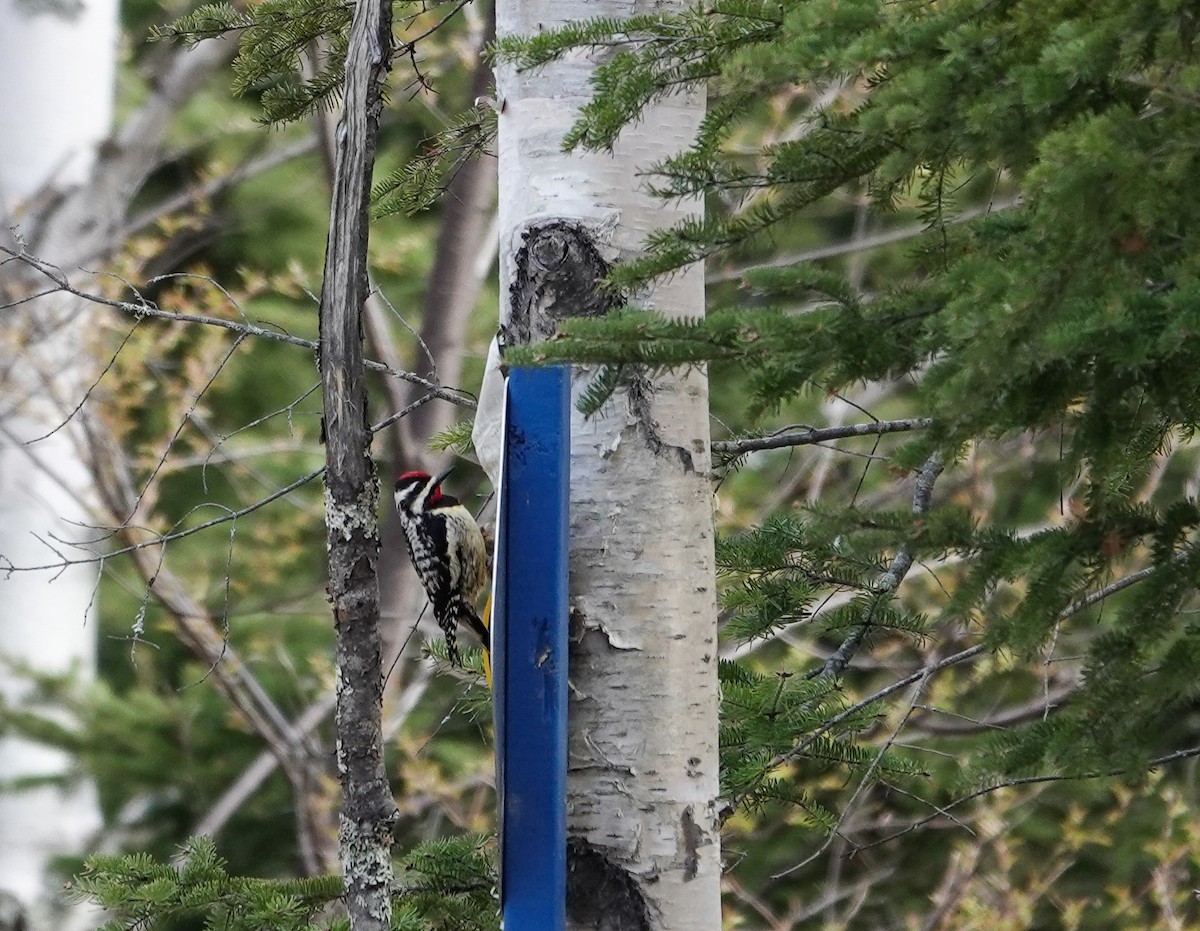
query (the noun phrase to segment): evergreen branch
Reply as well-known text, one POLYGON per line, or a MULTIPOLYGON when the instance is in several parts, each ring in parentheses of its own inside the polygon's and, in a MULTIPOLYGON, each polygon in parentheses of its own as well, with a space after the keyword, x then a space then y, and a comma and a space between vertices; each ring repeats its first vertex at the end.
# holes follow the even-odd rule
POLYGON ((472 447, 472 434, 473 422, 469 420, 464 420, 456 423, 429 438, 426 445, 429 450, 439 452, 451 450, 460 455, 467 455, 472 447))
POLYGON ((270 928, 280 931, 310 931, 319 912, 343 895, 343 880, 334 874, 300 879, 269 879, 228 875, 226 862, 218 855, 211 837, 190 837, 177 861, 163 863, 144 853, 116 856, 95 855, 88 857, 75 885, 81 898, 91 899, 113 916, 102 928, 129 931, 160 927, 172 919, 183 919, 189 927, 200 914, 206 915, 205 927, 242 931, 270 928))
POLYGON ((772 410, 816 382, 832 389, 858 381, 892 379, 902 376, 927 360, 930 349, 927 320, 941 306, 942 296, 920 288, 892 292, 864 305, 838 288, 836 277, 808 267, 783 271, 788 280, 763 282, 774 294, 810 293, 823 298, 819 307, 801 315, 789 314, 783 306, 772 304, 748 310, 741 308, 721 308, 696 321, 670 320, 646 311, 623 310, 598 318, 577 317, 560 320, 556 338, 528 346, 513 346, 506 356, 515 365, 540 365, 553 361, 617 366, 636 363, 654 371, 703 362, 740 362, 748 371, 756 411, 772 410))
POLYGON ((824 428, 808 427, 800 432, 789 432, 781 431, 764 437, 749 437, 733 440, 712 442, 711 448, 714 453, 724 453, 739 456, 749 452, 816 444, 839 439, 866 436, 873 436, 921 429, 933 425, 933 418, 907 419, 856 424, 824 428))
POLYGON ((211 3, 200 7, 173 23, 151 26, 148 37, 150 41, 181 40, 191 47, 207 39, 218 38, 228 32, 246 30, 257 24, 254 17, 226 3, 211 3))
MULTIPOLYGON (((990 648, 988 644, 980 643, 925 666, 858 701, 831 717, 788 749, 772 757, 762 768, 759 776, 749 787, 731 799, 730 812, 736 809, 773 770, 798 757, 837 726, 885 698, 921 680, 928 680, 946 669, 975 658, 990 648)), ((1091 607, 1123 589, 1152 577, 1166 563, 1141 570, 1075 601, 1057 615, 1057 620, 1064 620, 1091 607)), ((1171 564, 1184 562, 1193 552, 1189 549, 1172 557, 1171 564)))
POLYGON ((497 128, 495 112, 489 107, 481 104, 461 114, 433 137, 423 142, 423 151, 373 186, 371 195, 373 216, 382 217, 401 212, 411 215, 428 208, 442 195, 465 165, 488 151, 495 139, 497 128))
MULTIPOLYGON (((347 883, 339 875, 321 875, 290 880, 231 875, 211 836, 194 835, 184 844, 181 856, 163 862, 146 853, 89 856, 74 884, 78 898, 94 901, 112 916, 103 928, 135 931, 177 924, 234 931, 314 931, 318 928, 346 927, 345 922, 320 914, 339 901, 347 903, 347 883)), ((391 883, 381 892, 402 912, 393 928, 489 928, 494 920, 495 868, 482 839, 467 836, 422 842, 400 861, 410 881, 391 883)))

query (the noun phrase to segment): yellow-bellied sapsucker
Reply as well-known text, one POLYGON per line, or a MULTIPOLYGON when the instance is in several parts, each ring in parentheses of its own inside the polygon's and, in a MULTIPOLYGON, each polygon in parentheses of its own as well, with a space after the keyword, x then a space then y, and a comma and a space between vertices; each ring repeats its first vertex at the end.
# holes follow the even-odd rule
POLYGON ((394 498, 413 564, 432 605, 436 619, 445 636, 449 658, 454 665, 462 665, 456 638, 457 624, 465 624, 480 638, 485 650, 489 648, 489 632, 475 609, 477 598, 488 581, 489 561, 484 537, 473 516, 457 499, 442 492, 440 484, 453 469, 448 469, 435 476, 415 471, 402 474, 395 483, 394 498))

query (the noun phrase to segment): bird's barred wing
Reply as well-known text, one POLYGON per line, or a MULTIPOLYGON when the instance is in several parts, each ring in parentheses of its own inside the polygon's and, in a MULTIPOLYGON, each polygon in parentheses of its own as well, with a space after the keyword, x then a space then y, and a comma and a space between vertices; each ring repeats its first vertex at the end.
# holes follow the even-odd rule
POLYGON ((446 552, 447 536, 445 523, 441 519, 427 519, 421 522, 421 526, 412 528, 414 532, 407 533, 410 553, 414 566, 439 621, 445 616, 449 606, 449 600, 455 584, 449 563, 441 556, 446 552))

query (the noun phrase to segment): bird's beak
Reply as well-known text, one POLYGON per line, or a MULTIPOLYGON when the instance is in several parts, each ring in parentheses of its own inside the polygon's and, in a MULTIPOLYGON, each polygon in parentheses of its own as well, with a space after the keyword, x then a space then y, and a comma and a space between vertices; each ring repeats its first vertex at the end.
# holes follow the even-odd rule
POLYGON ((455 466, 452 465, 436 475, 434 479, 434 485, 439 486, 454 470, 455 466))

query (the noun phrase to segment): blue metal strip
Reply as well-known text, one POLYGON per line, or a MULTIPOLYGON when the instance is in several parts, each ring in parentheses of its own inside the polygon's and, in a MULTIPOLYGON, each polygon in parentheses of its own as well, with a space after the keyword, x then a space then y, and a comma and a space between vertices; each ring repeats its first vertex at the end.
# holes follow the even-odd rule
POLYGON ((569 431, 570 373, 568 366, 511 370, 508 380, 504 457, 498 514, 493 646, 497 748, 497 786, 500 804, 501 905, 504 931, 561 931, 565 926, 566 858, 566 799, 569 431))

